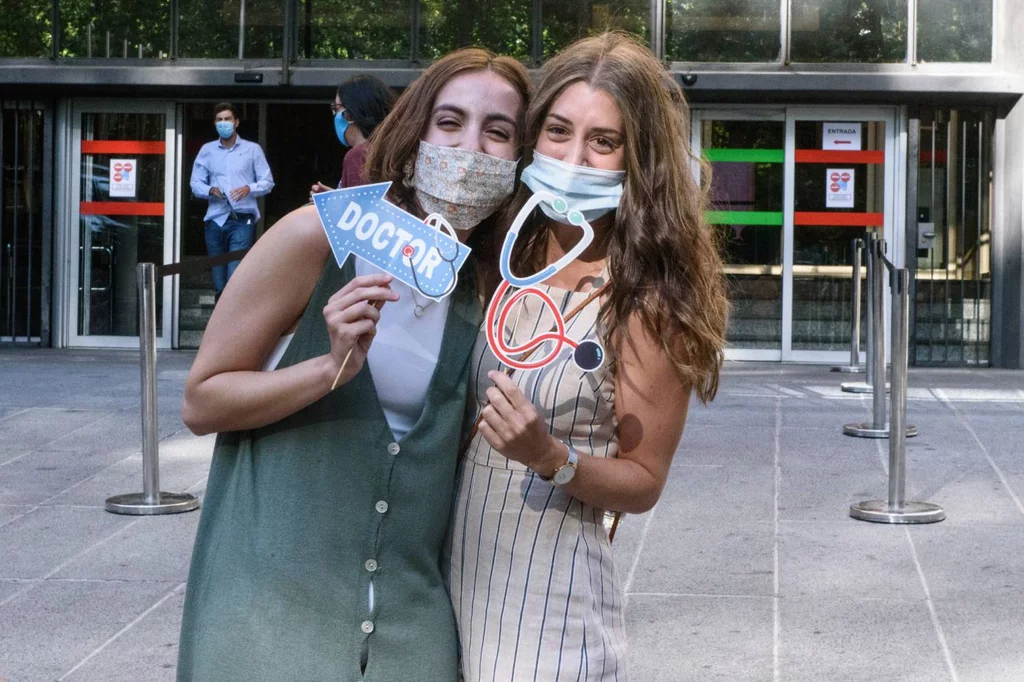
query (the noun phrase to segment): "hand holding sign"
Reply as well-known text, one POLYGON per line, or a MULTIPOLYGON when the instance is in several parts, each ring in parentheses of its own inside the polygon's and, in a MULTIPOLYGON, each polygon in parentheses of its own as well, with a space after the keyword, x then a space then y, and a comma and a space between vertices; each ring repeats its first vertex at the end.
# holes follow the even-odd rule
POLYGON ((353 253, 429 298, 439 300, 454 291, 459 270, 467 259, 470 249, 455 239, 385 200, 391 182, 376 184, 315 194, 313 200, 339 266, 353 253))
MULTIPOLYGON (((392 183, 387 182, 317 194, 312 198, 338 264, 342 267, 349 254, 353 253, 426 296, 438 300, 450 294, 456 286, 458 271, 467 259, 470 249, 450 236, 383 199, 392 183)), ((342 340, 348 348, 331 388, 337 387, 355 350, 359 348, 363 359, 373 336, 359 326, 359 343, 346 336, 342 340)), ((370 315, 374 332, 377 318, 370 315)), ((385 299, 378 299, 377 311, 385 299)))
POLYGON ((369 348, 376 331, 376 325, 380 318, 380 309, 387 301, 397 301, 400 295, 389 287, 392 277, 383 273, 354 278, 330 298, 323 312, 331 344, 331 356, 339 368, 332 386, 333 391, 348 370, 345 382, 359 372, 365 362, 369 348))

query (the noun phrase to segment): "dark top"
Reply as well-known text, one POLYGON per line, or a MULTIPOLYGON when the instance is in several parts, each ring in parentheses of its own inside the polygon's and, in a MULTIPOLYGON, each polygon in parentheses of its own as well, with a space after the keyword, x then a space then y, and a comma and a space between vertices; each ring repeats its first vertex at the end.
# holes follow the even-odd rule
MULTIPOLYGON (((403 440, 395 442, 375 392, 368 364, 349 382, 308 407, 276 423, 250 431, 219 434, 216 443, 186 591, 177 672, 178 682, 338 681, 349 682, 453 681, 457 676, 457 632, 439 564, 449 518, 468 379, 471 350, 482 315, 472 276, 465 276, 453 294, 437 363, 420 419, 403 440), (367 596, 371 577, 376 597, 370 613, 367 596)), ((330 259, 279 367, 285 367, 330 351, 322 310, 331 295, 353 277, 351 259, 342 270, 330 259)))
POLYGON ((364 142, 350 149, 346 154, 343 160, 343 170, 340 183, 338 188, 347 188, 366 184, 363 177, 363 168, 368 150, 368 145, 364 142))

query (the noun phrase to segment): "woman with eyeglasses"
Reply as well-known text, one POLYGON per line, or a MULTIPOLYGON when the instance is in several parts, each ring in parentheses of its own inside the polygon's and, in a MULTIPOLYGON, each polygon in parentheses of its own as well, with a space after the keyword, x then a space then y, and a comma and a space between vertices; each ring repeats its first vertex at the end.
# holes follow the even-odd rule
POLYGON ((684 428, 691 391, 704 403, 716 394, 726 327, 727 308, 722 263, 713 233, 703 218, 704 195, 691 173, 687 106, 680 88, 646 47, 621 34, 606 34, 576 42, 547 63, 527 117, 522 188, 505 221, 514 244, 505 267, 514 280, 540 278, 539 294, 510 293, 504 324, 485 323, 474 350, 470 392, 478 416, 477 431, 462 458, 446 563, 450 593, 459 627, 464 681, 558 680, 625 681, 623 595, 604 525, 605 510, 640 514, 652 508, 660 496, 684 428), (546 367, 513 369, 524 357, 496 356, 486 338, 489 331, 510 348, 528 347, 533 339, 546 338, 535 357, 557 353, 558 336, 604 350, 600 367, 565 348, 546 367), (535 207, 523 223, 519 210, 535 207))
MULTIPOLYGON (((368 150, 367 142, 380 123, 384 121, 395 102, 394 92, 380 80, 372 76, 365 75, 352 78, 339 86, 334 101, 329 105, 336 135, 341 145, 347 149, 343 161, 342 174, 337 189, 363 185, 363 170, 368 150)), ((335 189, 318 181, 311 188, 311 194, 335 189)))

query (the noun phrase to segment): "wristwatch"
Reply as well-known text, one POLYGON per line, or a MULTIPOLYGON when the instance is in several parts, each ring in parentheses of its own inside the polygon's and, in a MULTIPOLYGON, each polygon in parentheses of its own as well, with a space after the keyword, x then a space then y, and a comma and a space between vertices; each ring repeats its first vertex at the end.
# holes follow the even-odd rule
POLYGON ((579 456, 577 451, 569 442, 561 441, 567 447, 568 453, 566 462, 555 470, 554 474, 549 478, 538 473, 543 480, 550 482, 556 486, 563 486, 569 483, 574 477, 577 471, 579 456))

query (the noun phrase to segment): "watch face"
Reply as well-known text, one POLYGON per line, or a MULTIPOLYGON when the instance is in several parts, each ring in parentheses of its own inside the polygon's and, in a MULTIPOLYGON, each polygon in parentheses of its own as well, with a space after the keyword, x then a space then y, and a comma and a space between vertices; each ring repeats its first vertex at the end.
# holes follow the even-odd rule
POLYGON ((575 467, 567 465, 560 468, 554 475, 552 479, 556 485, 564 485, 572 480, 576 472, 575 467))

